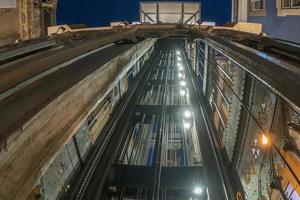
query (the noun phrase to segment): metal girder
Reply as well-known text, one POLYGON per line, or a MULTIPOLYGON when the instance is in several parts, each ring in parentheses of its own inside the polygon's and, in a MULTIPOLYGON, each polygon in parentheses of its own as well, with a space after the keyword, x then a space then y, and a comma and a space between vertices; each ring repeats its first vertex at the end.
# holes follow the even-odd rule
POLYGON ((199 10, 196 12, 189 18, 184 22, 184 24, 188 24, 188 22, 192 19, 198 14, 199 14, 199 10))
MULTIPOLYGON (((152 115, 153 114, 159 114, 161 111, 161 107, 163 106, 151 105, 139 105, 138 107, 137 105, 135 112, 139 112, 140 113, 152 115)), ((185 110, 190 108, 190 106, 184 105, 170 105, 166 106, 166 112, 167 114, 171 114, 182 113, 184 109, 185 110)))
POLYGON ((225 29, 201 28, 195 28, 195 26, 181 25, 148 25, 144 26, 142 25, 136 28, 136 32, 137 36, 167 38, 165 37, 199 39, 204 41, 226 55, 238 64, 250 74, 290 104, 296 111, 300 112, 300 93, 297 91, 300 86, 300 45, 293 43, 251 33, 225 29))
POLYGON ((141 11, 151 22, 155 23, 155 22, 148 14, 143 11, 141 11))
MULTIPOLYGON (((204 178, 203 169, 200 165, 196 167, 162 167, 161 174, 161 187, 178 188, 190 190, 195 185, 199 185, 204 178)), ((112 168, 113 171, 119 171, 108 181, 110 185, 114 185, 126 187, 130 186, 133 187, 151 187, 152 185, 153 168, 148 166, 128 165, 114 164, 112 168), (140 175, 143 174, 143 176, 140 175)))
POLYGON ((232 41, 228 41, 215 37, 214 38, 207 40, 208 45, 212 46, 230 58, 243 68, 247 72, 252 76, 258 80, 290 104, 296 111, 300 112, 300 93, 297 91, 300 86, 300 70, 299 66, 292 65, 292 64, 280 59, 276 58, 265 53, 251 48, 237 43, 232 41))

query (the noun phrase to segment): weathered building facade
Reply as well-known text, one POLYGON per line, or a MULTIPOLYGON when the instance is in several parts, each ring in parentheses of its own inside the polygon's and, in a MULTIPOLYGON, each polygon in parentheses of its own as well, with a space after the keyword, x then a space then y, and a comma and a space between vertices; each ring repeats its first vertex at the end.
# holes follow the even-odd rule
POLYGON ((47 0, 11 0, 4 2, 0 5, 0 19, 1 23, 0 32, 0 44, 1 46, 6 44, 13 43, 17 41, 22 41, 30 39, 37 38, 43 36, 47 34, 46 27, 54 25, 56 20, 55 16, 57 4, 55 0, 51 1, 47 0))
POLYGON ((287 40, 295 42, 300 43, 300 22, 299 24, 300 16, 300 2, 297 0, 233 0, 233 14, 232 16, 234 21, 244 22, 261 23, 263 26, 263 32, 269 35, 283 40, 287 40))

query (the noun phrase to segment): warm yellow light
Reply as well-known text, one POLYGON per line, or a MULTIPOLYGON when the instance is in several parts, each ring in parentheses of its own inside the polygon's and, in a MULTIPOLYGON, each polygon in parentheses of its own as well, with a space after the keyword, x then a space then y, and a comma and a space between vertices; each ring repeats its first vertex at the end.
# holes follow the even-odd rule
POLYGON ((267 136, 266 137, 264 133, 262 136, 262 143, 263 145, 267 145, 269 142, 269 138, 267 136))

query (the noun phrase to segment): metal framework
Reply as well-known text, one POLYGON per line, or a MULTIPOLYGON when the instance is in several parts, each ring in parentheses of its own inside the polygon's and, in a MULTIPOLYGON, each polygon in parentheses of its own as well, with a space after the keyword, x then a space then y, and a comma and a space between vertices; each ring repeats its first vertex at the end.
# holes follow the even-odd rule
MULTIPOLYGON (((177 181, 170 183, 165 179, 163 174, 168 173, 169 168, 164 155, 169 154, 165 145, 175 147, 182 138, 178 137, 172 138, 165 138, 168 128, 172 129, 172 120, 167 116, 177 109, 172 105, 166 105, 167 102, 178 101, 173 98, 171 85, 177 83, 165 77, 174 76, 168 72, 176 63, 173 62, 162 64, 165 59, 169 59, 171 55, 167 54, 157 60, 152 61, 152 71, 148 77, 144 77, 147 82, 146 92, 142 96, 132 115, 135 118, 134 123, 128 123, 122 134, 123 147, 116 152, 115 163, 110 166, 106 166, 106 174, 103 174, 101 180, 101 188, 106 187, 106 190, 99 190, 99 187, 96 188, 97 196, 104 195, 119 197, 129 197, 146 198, 151 197, 158 200, 162 194, 170 195, 170 185, 176 185, 177 181), (155 149, 149 162, 148 156, 151 148, 155 149), (141 180, 136 174, 143 174, 148 178, 141 180), (155 134, 151 136, 147 133, 151 133, 154 127, 156 128, 155 134), (165 187, 167 181, 169 186, 165 187), (166 141, 170 139, 170 144, 166 141), (147 144, 142 142, 147 140, 147 144), (167 97, 171 94, 171 98, 167 97)), ((230 30, 212 30, 208 31, 197 27, 184 26, 180 27, 172 25, 141 25, 131 28, 133 37, 178 38, 188 38, 192 40, 200 40, 205 42, 209 46, 214 48, 232 60, 245 71, 291 105, 295 110, 299 109, 300 96, 298 95, 296 87, 300 86, 299 77, 299 69, 297 66, 299 59, 299 46, 288 42, 269 38, 253 34, 230 30), (289 87, 292 83, 295 87, 289 87)), ((208 133, 208 138, 200 138, 200 144, 201 152, 205 152, 203 159, 209 162, 213 156, 216 159, 215 168, 209 169, 200 167, 198 173, 204 173, 198 179, 205 179, 208 173, 212 176, 213 172, 219 172, 216 176, 217 184, 209 182, 206 185, 211 188, 219 187, 220 191, 224 191, 219 198, 224 198, 232 195, 228 187, 230 183, 226 177, 226 171, 220 162, 221 156, 216 150, 212 150, 208 144, 213 142, 208 133), (204 149, 211 149, 207 153, 204 149)), ((196 126, 198 130, 210 123, 204 120, 209 118, 197 110, 197 122, 196 126)), ((200 103, 195 100, 201 98, 200 92, 193 92, 194 106, 200 103)), ((220 73, 226 74, 226 77, 230 79, 230 74, 221 69, 220 73)), ((188 196, 187 190, 179 192, 188 196)), ((214 128, 208 128, 208 132, 212 131, 214 128)), ((218 114, 222 117, 221 111, 219 109, 218 114)), ((223 118, 223 125, 226 126, 225 121, 223 118)), ((199 108, 205 106, 200 104, 199 108)), ((217 90, 221 91, 220 86, 217 90)), ((221 92, 224 99, 225 95, 221 92)), ((208 165, 209 168, 214 165, 208 165)), ((174 180, 174 176, 170 179, 174 180)), ((191 72, 190 77, 193 76, 191 72)))
POLYGON ((156 24, 165 23, 190 24, 194 24, 198 22, 200 19, 201 4, 200 3, 190 2, 141 2, 140 5, 140 22, 145 23, 152 23, 156 24))
MULTIPOLYGON (((221 192, 212 195, 217 199, 229 199, 230 183, 226 177, 226 169, 222 168, 221 157, 213 147, 214 141, 210 133, 213 129, 207 120, 204 110, 205 104, 188 60, 182 45, 177 47, 160 44, 155 53, 148 62, 139 77, 134 83, 121 102, 115 109, 114 114, 95 145, 94 150, 88 162, 83 161, 84 171, 70 198, 83 199, 99 198, 103 196, 115 197, 165 199, 169 197, 184 195, 183 199, 191 194, 190 187, 199 180, 205 180, 206 185, 212 191, 216 190, 221 192), (183 109, 191 109, 191 105, 195 105, 193 117, 188 120, 177 116, 183 109), (144 174, 147 179, 141 179, 137 174, 144 174), (185 182, 187 177, 191 182, 185 182), (178 54, 176 48, 180 49, 178 54), (180 177, 175 176, 180 173, 180 177)), ((299 53, 299 45, 259 35, 226 29, 220 30, 207 27, 182 25, 141 25, 123 28, 119 27, 110 30, 112 34, 105 35, 99 43, 104 44, 122 41, 138 42, 138 38, 172 38, 187 39, 192 42, 201 41, 211 48, 216 50, 231 60, 256 81, 261 84, 282 99, 295 110, 299 112, 300 102, 300 95, 298 91, 300 86, 299 53)), ((219 76, 231 80, 231 75, 220 66, 215 66, 214 71, 223 74, 219 76)), ((216 102, 213 102, 218 115, 222 120, 222 124, 226 127, 226 122, 216 102)), ((220 84, 217 88, 226 103, 231 104, 230 100, 226 100, 226 94, 220 84)), ((91 32, 78 32, 73 35, 81 34, 88 37, 91 32)), ((282 157, 279 150, 275 149, 280 158, 282 157)), ((157 23, 161 17, 157 14, 157 23)), ((244 106, 247 112, 248 107, 244 106)))

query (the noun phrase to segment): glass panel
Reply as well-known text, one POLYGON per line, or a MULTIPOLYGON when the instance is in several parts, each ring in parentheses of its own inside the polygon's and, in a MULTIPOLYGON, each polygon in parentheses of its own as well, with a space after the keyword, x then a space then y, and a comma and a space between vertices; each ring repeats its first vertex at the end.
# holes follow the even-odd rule
MULTIPOLYGON (((278 186, 279 187, 284 191, 285 195, 289 200, 292 199, 294 200, 299 198, 300 189, 298 185, 299 178, 296 174, 300 171, 295 171, 294 167, 297 167, 297 164, 295 165, 294 166, 291 159, 296 155, 290 152, 285 152, 284 150, 280 150, 274 151, 274 149, 272 153, 273 157, 273 162, 274 180, 278 186)), ((272 195, 272 196, 274 200, 276 196, 272 195)))
POLYGON ((251 107, 251 112, 253 116, 263 129, 267 131, 270 129, 274 112, 276 100, 276 96, 268 89, 261 84, 260 82, 256 81, 254 81, 253 102, 253 103, 251 107))
MULTIPOLYGON (((199 70, 197 75, 200 76, 200 79, 203 80, 204 75, 205 59, 205 53, 206 47, 205 43, 201 41, 200 43, 199 41, 199 70)), ((202 83, 202 81, 200 82, 202 83)))
MULTIPOLYGON (((300 175, 300 115, 279 98, 268 88, 258 81, 253 78, 247 85, 251 90, 248 103, 242 107, 242 113, 246 115, 244 118, 245 128, 240 130, 240 134, 244 134, 242 149, 237 166, 237 170, 248 199, 272 199, 279 200, 283 199, 280 189, 288 194, 285 196, 289 199, 299 198, 300 186, 298 186, 300 175), (263 145, 263 136, 267 139, 267 143, 263 145)), ((217 132, 222 141, 230 126, 227 127, 227 120, 231 119, 227 112, 228 111, 232 112, 232 106, 226 108, 225 104, 235 105, 239 104, 243 99, 243 86, 245 82, 246 72, 221 53, 211 48, 209 56, 209 62, 208 97, 212 110, 211 116, 217 132)), ((226 150, 231 151, 230 141, 225 140, 225 144, 226 150)))
MULTIPOLYGON (((287 139, 288 139, 291 146, 289 149, 293 148, 292 149, 293 151, 299 155, 300 155, 300 114, 295 111, 290 107, 286 104, 285 105, 285 119, 287 131, 287 139)), ((300 156, 298 157, 300 158, 300 156)))
POLYGON ((300 0, 292 0, 292 8, 300 8, 300 0))
MULTIPOLYGON (((252 84, 253 91, 252 94, 250 112, 243 108, 243 112, 248 114, 248 123, 245 130, 245 143, 242 151, 241 160, 238 167, 238 173, 244 188, 247 194, 248 199, 270 199, 270 187, 272 184, 273 178, 271 172, 272 165, 269 164, 271 159, 268 150, 272 145, 270 142, 265 144, 263 142, 263 136, 275 140, 271 134, 273 118, 277 102, 276 97, 270 90, 266 88, 259 82, 254 80, 252 84)), ((280 193, 276 194, 280 197, 280 193)), ((279 200, 280 198, 275 198, 279 200)))
POLYGON ((217 51, 215 51, 215 56, 214 61, 215 59, 216 64, 218 67, 218 71, 220 72, 227 83, 232 84, 232 80, 234 76, 234 72, 235 68, 234 64, 225 56, 219 52, 217 51))
POLYGON ((259 142, 259 138, 261 134, 261 131, 259 127, 256 123, 252 118, 250 118, 249 123, 245 131, 246 131, 246 138, 241 157, 241 161, 238 167, 238 173, 242 183, 243 187, 246 192, 248 199, 259 199, 258 192, 257 192, 259 188, 258 187, 259 176, 258 176, 261 163, 264 158, 263 156, 264 152, 264 151, 261 147, 259 142))
POLYGON ((287 198, 292 199, 296 198, 299 193, 299 189, 297 179, 299 180, 300 176, 300 161, 299 157, 300 137, 300 118, 299 114, 292 109, 283 101, 283 100, 279 99, 277 101, 276 110, 274 115, 273 124, 271 131, 271 137, 273 144, 272 148, 273 162, 274 179, 272 180, 276 183, 277 187, 271 188, 270 193, 271 199, 281 199, 277 196, 279 195, 278 187, 285 192, 287 198))
POLYGON ((291 6, 291 0, 282 0, 282 7, 285 8, 290 8, 291 6))
POLYGON ((212 109, 212 119, 214 123, 215 128, 219 135, 220 142, 223 142, 225 130, 228 128, 227 125, 229 119, 229 115, 232 103, 236 104, 242 99, 243 93, 244 82, 245 74, 241 68, 227 57, 220 52, 210 47, 210 51, 208 65, 209 69, 208 88, 208 99, 212 109), (233 103, 233 98, 235 100, 233 103))
POLYGON ((264 0, 253 0, 252 3, 253 6, 252 7, 253 11, 257 10, 261 10, 265 9, 265 4, 264 0))

